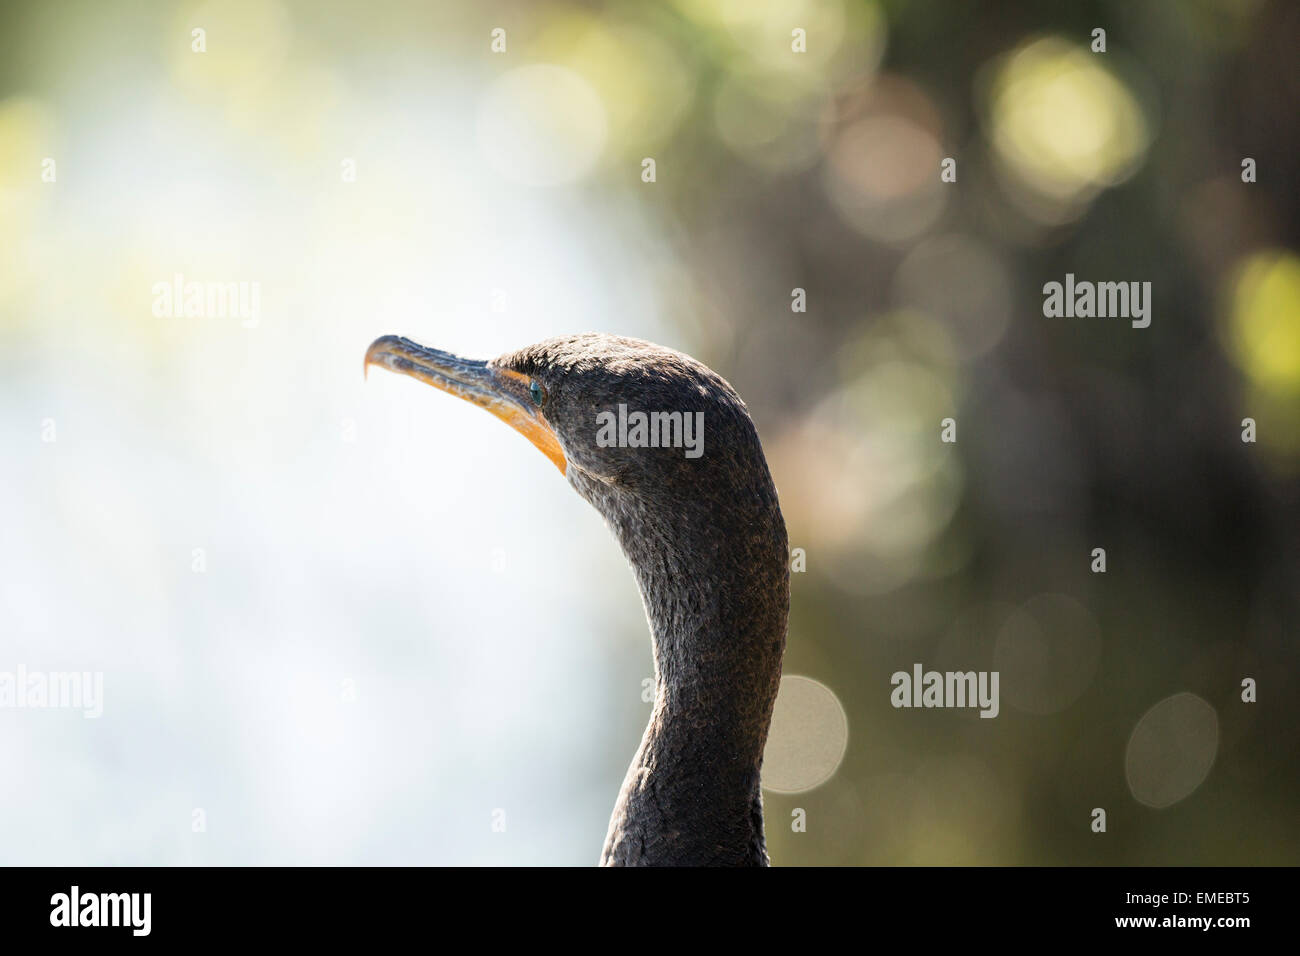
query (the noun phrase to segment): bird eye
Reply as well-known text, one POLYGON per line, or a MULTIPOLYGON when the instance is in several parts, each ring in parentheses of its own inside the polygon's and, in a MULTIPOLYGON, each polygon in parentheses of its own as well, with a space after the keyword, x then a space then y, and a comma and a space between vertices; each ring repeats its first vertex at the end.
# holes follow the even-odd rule
POLYGON ((539 407, 542 405, 545 393, 541 385, 534 380, 530 382, 529 390, 531 398, 534 404, 539 407))

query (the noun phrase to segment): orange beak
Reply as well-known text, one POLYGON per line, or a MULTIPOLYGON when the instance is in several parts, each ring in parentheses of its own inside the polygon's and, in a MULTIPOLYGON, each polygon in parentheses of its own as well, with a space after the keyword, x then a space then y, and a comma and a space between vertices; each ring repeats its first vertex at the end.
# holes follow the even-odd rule
POLYGON ((398 336, 387 335, 375 340, 367 349, 364 365, 366 371, 372 363, 414 378, 484 408, 524 435, 565 474, 568 462, 559 441, 550 425, 530 397, 528 377, 512 370, 490 367, 486 361, 465 359, 447 352, 424 347, 398 336))

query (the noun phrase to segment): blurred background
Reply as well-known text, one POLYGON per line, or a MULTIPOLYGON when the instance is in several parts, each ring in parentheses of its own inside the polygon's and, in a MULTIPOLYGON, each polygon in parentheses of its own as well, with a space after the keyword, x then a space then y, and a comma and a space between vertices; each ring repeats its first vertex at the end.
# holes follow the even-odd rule
POLYGON ((103 715, 0 707, 0 862, 14 864, 594 864, 621 780, 649 714, 650 643, 634 581, 611 535, 533 447, 477 410, 394 375, 360 373, 365 345, 386 332, 483 358, 560 333, 592 329, 647 338, 689 352, 726 376, 749 402, 807 570, 793 575, 788 657, 765 774, 768 842, 775 864, 1294 864, 1300 856, 1297 651, 1300 587, 1300 6, 1283 0, 1026 3, 679 0, 669 3, 81 2, 0 5, 0 670, 103 672, 103 715), (1001 716, 890 707, 890 674, 913 666, 1001 672, 1001 716), (1043 283, 1082 279, 1152 282, 1152 321, 1043 318, 1043 283), (157 307, 174 277, 258 288, 255 314, 225 315, 157 307), (1243 679, 1258 681, 1258 703, 1241 701, 1243 679), (949 416, 958 442, 938 441, 949 416))

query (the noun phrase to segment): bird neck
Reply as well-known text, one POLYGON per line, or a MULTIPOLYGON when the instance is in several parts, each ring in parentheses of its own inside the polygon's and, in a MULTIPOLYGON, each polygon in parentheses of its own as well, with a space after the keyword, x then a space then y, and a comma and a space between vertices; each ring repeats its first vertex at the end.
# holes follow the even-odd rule
POLYGON ((747 496, 748 509, 718 502, 679 502, 676 508, 654 508, 654 522, 632 510, 621 524, 611 520, 637 575, 653 638, 656 696, 651 718, 626 777, 611 823, 602 863, 610 864, 761 865, 767 862, 763 830, 760 778, 762 755, 779 682, 788 611, 788 572, 785 528, 768 478, 765 494, 747 496))

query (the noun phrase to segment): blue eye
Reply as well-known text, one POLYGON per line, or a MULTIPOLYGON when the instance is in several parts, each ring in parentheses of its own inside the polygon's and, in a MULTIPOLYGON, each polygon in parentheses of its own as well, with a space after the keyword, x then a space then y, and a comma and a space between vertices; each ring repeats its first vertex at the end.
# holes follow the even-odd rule
POLYGON ((534 404, 539 407, 543 404, 544 392, 542 387, 537 381, 531 381, 529 388, 530 395, 534 404))

